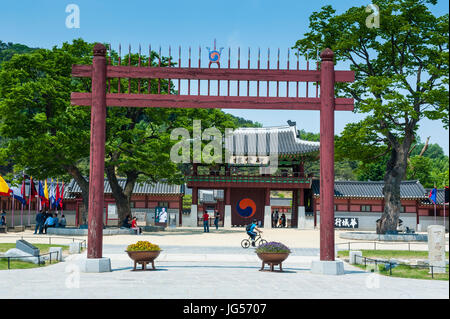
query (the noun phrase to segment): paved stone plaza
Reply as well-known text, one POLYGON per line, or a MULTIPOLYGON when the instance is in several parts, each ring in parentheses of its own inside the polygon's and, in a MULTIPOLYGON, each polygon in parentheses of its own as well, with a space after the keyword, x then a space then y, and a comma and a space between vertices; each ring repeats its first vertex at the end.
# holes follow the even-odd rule
MULTIPOLYGON (((252 248, 245 250, 233 243, 243 236, 238 232, 202 234, 196 231, 190 234, 178 234, 162 233, 151 235, 120 237, 113 236, 104 238, 103 255, 111 259, 112 273, 81 273, 79 265, 86 253, 67 256, 64 262, 46 267, 34 269, 0 271, 0 299, 27 298, 133 298, 194 299, 283 299, 322 298, 326 299, 403 298, 449 298, 449 281, 394 278, 365 272, 360 269, 345 263, 345 274, 340 276, 317 275, 310 272, 311 262, 318 259, 319 247, 303 247, 309 245, 306 241, 292 248, 293 252, 283 265, 283 273, 260 272, 261 263, 252 248), (161 244, 163 251, 156 261, 157 271, 132 271, 133 263, 124 251, 128 243, 138 240, 149 240, 161 244), (222 235, 230 236, 230 241, 217 240, 222 235), (206 237, 208 245, 200 245, 206 237), (177 237, 175 245, 170 236, 177 237)), ((266 231, 268 238, 274 240, 288 235, 286 233, 266 231)), ((48 240, 44 235, 35 240, 48 240)), ((290 230, 289 234, 300 234, 290 230)), ((316 237, 317 232, 308 234, 316 237)), ((6 242, 3 236, 1 242, 6 242)))

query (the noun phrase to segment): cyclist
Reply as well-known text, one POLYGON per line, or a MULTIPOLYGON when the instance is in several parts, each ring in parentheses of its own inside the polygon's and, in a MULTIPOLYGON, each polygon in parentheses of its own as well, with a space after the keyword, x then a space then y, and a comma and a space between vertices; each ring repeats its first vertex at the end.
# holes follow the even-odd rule
POLYGON ((246 230, 248 235, 251 237, 252 241, 252 246, 255 246, 255 238, 257 234, 257 233, 253 231, 255 230, 261 233, 263 232, 258 228, 256 227, 257 221, 256 219, 253 219, 252 224, 247 225, 246 230))

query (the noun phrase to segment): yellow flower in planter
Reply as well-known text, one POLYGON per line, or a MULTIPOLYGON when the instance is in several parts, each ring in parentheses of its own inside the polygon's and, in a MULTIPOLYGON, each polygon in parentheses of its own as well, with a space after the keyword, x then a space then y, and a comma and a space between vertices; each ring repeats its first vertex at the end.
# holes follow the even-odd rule
POLYGON ((160 247, 158 245, 150 243, 151 242, 145 241, 138 241, 137 243, 129 245, 127 248, 128 251, 159 251, 160 249, 160 247))

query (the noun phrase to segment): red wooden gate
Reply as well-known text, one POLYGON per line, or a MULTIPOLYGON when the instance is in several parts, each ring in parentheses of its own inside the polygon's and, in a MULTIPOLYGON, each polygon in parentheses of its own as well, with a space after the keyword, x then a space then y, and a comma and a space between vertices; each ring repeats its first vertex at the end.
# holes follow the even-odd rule
MULTIPOLYGON (((228 68, 222 68, 214 60, 219 52, 213 51, 207 68, 201 68, 201 49, 199 48, 198 67, 191 67, 191 50, 189 49, 188 67, 181 67, 180 47, 178 65, 171 67, 171 56, 168 61, 169 67, 153 67, 150 62, 148 66, 141 65, 139 58, 139 66, 117 66, 107 63, 105 46, 99 43, 94 46, 93 65, 73 65, 72 72, 73 77, 88 77, 92 79, 92 93, 72 92, 71 103, 75 105, 91 106, 91 134, 88 233, 88 258, 102 258, 102 240, 104 189, 104 163, 106 107, 146 107, 211 108, 320 110, 320 182, 321 186, 320 207, 320 260, 329 261, 335 259, 334 252, 334 110, 353 110, 354 100, 349 98, 335 98, 334 82, 354 82, 354 71, 334 71, 333 52, 326 48, 320 55, 321 60, 320 69, 310 70, 308 61, 306 70, 300 70, 298 56, 296 69, 290 69, 288 57, 287 69, 280 69, 278 49, 277 69, 270 69, 269 50, 266 70, 260 68, 260 54, 258 50, 257 69, 250 69, 250 51, 249 49, 247 69, 242 69, 240 63, 240 50, 238 50, 237 68, 230 68, 230 49, 228 55, 228 68), (160 84, 158 84, 158 94, 152 94, 149 81, 147 93, 132 94, 128 84, 128 93, 121 93, 120 80, 118 84, 118 93, 111 93, 110 78, 147 79, 168 79, 168 94, 160 94, 160 84), (310 97, 308 86, 310 82, 320 83, 320 96, 317 84, 315 97, 310 97), (200 80, 208 80, 208 95, 201 95, 200 80), (218 95, 210 95, 210 81, 217 81, 218 95), (181 80, 188 80, 188 94, 181 95, 181 80), (230 95, 230 81, 237 81, 237 96, 230 95), (178 94, 171 94, 171 80, 178 80, 178 94), (276 82, 276 96, 269 96, 269 82, 276 82), (306 82, 306 96, 299 96, 299 82, 306 82), (257 83, 257 96, 250 96, 250 82, 257 83), (227 82, 227 95, 221 95, 220 86, 222 80, 227 82), (241 96, 240 81, 247 81, 247 93, 241 96), (261 97, 260 82, 267 82, 267 93, 261 97), (286 96, 280 96, 280 82, 286 82, 286 96), (295 97, 290 96, 289 87, 292 82, 296 83, 295 97), (193 95, 190 85, 193 80, 198 82, 197 92, 193 95), (218 68, 210 68, 213 63, 217 64, 218 68)), ((139 92, 143 91, 139 83, 139 92)))

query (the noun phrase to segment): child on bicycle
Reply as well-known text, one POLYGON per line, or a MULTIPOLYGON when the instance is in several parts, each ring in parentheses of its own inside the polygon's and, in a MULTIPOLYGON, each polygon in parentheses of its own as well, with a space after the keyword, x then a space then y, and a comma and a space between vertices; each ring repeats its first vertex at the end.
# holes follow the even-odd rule
POLYGON ((258 228, 256 227, 257 221, 255 218, 252 222, 252 224, 249 224, 246 228, 247 234, 251 237, 252 241, 252 246, 255 246, 255 238, 257 234, 257 233, 253 231, 255 230, 261 233, 263 232, 258 228))

